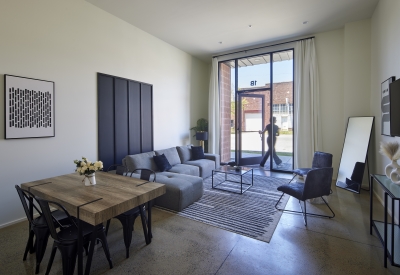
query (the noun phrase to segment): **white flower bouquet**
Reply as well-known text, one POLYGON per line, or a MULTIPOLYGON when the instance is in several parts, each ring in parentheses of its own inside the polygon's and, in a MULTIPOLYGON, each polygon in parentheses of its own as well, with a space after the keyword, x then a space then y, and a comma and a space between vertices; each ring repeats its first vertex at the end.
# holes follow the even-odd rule
POLYGON ((103 163, 100 161, 92 162, 87 159, 88 158, 82 157, 82 160, 74 160, 75 165, 76 163, 76 167, 75 171, 80 173, 80 175, 90 175, 98 171, 103 169, 103 163))

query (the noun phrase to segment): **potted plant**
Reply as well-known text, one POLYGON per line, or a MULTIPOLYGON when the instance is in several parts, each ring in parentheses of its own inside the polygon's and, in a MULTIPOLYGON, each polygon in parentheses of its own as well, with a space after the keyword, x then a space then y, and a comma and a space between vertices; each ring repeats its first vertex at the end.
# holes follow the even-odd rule
POLYGON ((204 118, 201 118, 197 120, 197 125, 189 129, 195 131, 195 134, 192 136, 195 137, 198 132, 200 137, 205 135, 207 138, 205 139, 204 140, 204 151, 208 153, 208 120, 204 118))

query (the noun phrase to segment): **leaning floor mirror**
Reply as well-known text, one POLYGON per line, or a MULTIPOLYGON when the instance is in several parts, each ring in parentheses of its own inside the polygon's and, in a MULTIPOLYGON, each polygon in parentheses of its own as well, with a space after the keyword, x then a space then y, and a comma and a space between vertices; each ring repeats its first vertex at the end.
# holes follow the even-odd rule
POLYGON ((368 167, 367 156, 374 119, 374 117, 349 117, 340 163, 337 178, 336 186, 356 193, 360 193, 365 167, 368 167))

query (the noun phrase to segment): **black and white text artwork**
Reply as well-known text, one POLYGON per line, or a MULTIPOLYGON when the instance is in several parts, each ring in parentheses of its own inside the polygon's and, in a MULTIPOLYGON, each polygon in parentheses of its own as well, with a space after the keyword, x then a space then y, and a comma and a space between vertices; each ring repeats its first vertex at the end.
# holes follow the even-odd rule
POLYGON ((54 118, 54 82, 15 76, 9 75, 5 75, 5 139, 44 137, 55 137, 54 118))
POLYGON ((381 111, 382 109, 381 118, 381 134, 384 135, 390 136, 391 135, 390 126, 390 103, 389 84, 392 83, 395 79, 394 75, 383 82, 382 81, 381 88, 381 111))

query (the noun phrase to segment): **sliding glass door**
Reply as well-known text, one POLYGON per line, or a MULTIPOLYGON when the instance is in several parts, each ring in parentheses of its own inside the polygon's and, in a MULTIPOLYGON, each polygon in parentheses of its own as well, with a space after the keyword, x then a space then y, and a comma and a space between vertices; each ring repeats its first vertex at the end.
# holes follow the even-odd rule
POLYGON ((284 171, 289 171, 293 169, 293 49, 283 51, 236 59, 219 63, 220 100, 221 120, 221 159, 226 162, 235 161, 240 165, 259 165, 266 152, 270 153, 273 157, 268 159, 264 166, 266 169, 284 171), (260 135, 259 131, 264 129, 272 120, 279 129, 268 139, 268 131, 260 135))

